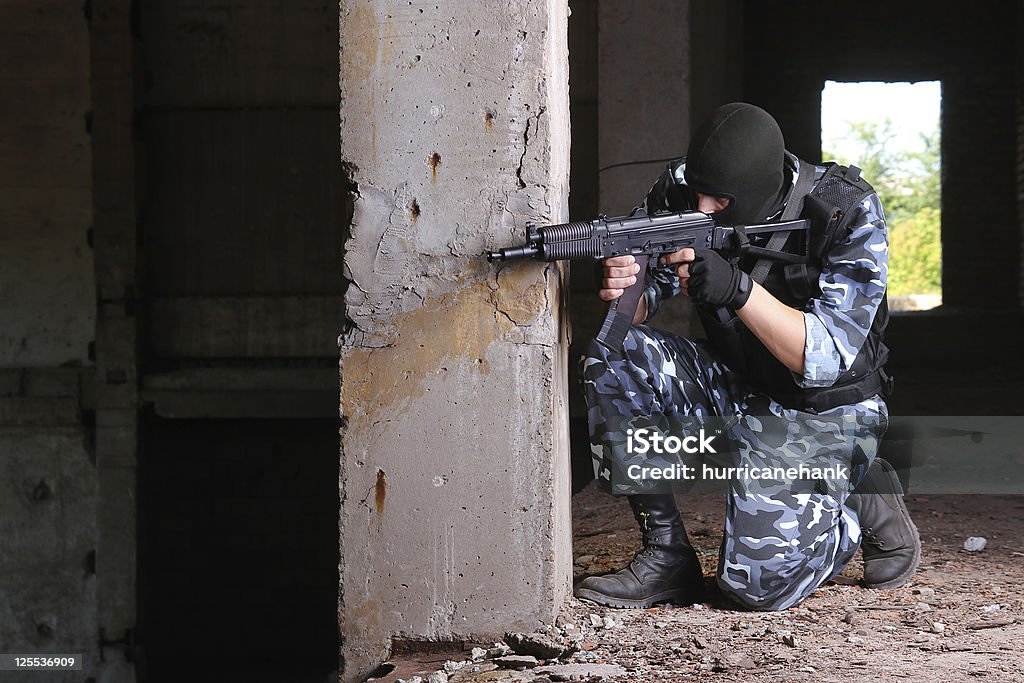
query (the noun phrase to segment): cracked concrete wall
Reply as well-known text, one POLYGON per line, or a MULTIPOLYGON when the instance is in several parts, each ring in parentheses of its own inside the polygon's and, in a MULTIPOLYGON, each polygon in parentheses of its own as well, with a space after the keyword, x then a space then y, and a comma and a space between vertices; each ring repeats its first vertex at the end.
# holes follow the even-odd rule
POLYGON ((570 544, 563 269, 533 262, 494 267, 482 257, 484 250, 521 241, 525 221, 561 222, 567 219, 569 128, 566 0, 495 0, 443 3, 341 2, 341 147, 358 195, 346 255, 348 330, 340 337, 343 419, 341 469, 341 585, 339 611, 343 679, 355 680, 386 658, 392 639, 457 639, 494 636, 510 629, 530 629, 552 619, 570 587, 570 544))

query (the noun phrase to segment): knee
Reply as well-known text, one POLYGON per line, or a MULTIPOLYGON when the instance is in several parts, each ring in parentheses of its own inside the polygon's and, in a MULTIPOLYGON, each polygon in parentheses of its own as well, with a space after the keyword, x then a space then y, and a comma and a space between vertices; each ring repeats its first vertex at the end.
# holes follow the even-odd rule
POLYGON ((656 331, 644 325, 637 325, 629 328, 624 340, 621 350, 613 350, 602 344, 592 337, 588 343, 586 360, 592 359, 604 362, 630 363, 642 367, 648 365, 655 359, 664 355, 662 348, 663 342, 662 336, 656 331))
POLYGON ((725 559, 719 569, 717 580, 720 589, 729 599, 747 609, 758 611, 777 611, 784 610, 799 603, 813 590, 813 585, 805 588, 800 580, 800 571, 797 563, 780 560, 776 557, 770 567, 768 563, 756 563, 749 560, 739 561, 737 557, 730 561, 725 559))

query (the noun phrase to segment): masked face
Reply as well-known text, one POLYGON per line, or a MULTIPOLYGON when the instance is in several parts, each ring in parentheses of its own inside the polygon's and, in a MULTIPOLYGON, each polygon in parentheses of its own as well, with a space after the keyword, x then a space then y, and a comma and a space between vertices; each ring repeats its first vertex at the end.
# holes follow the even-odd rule
POLYGON ((750 224, 763 221, 780 203, 784 178, 784 140, 779 126, 769 114, 756 106, 744 103, 732 103, 718 108, 699 127, 691 140, 686 160, 685 179, 692 193, 726 199, 729 205, 713 214, 717 224, 750 224))

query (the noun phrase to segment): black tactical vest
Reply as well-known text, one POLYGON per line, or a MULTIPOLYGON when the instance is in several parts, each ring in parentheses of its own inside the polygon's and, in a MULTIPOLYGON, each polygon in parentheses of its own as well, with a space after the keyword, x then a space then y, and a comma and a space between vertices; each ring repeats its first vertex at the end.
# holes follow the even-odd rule
MULTIPOLYGON (((866 339, 851 368, 841 375, 832 387, 804 389, 797 385, 791 373, 736 316, 722 313, 727 309, 697 308, 714 352, 753 389, 768 395, 785 407, 817 413, 842 405, 855 404, 875 394, 888 395, 892 382, 883 369, 889 354, 883 340, 888 318, 887 300, 883 296, 866 339)), ((802 311, 807 302, 821 294, 818 281, 824 257, 831 248, 849 235, 853 211, 874 189, 860 177, 860 170, 832 164, 805 199, 800 217, 811 220, 811 230, 792 232, 782 248, 785 252, 806 257, 806 262, 801 264, 774 263, 761 284, 775 297, 790 307, 802 311)), ((742 270, 751 273, 758 257, 741 257, 739 264, 742 270)), ((792 197, 789 201, 799 201, 800 197, 792 197)))

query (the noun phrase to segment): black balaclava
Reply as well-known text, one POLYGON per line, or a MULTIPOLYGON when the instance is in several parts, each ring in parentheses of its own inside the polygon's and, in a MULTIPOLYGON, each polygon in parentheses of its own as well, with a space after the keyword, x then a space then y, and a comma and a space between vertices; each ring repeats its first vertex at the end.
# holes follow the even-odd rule
POLYGON ((688 148, 685 170, 685 180, 691 191, 730 198, 729 207, 713 214, 715 222, 722 225, 760 223, 781 205, 784 174, 784 139, 777 122, 763 109, 747 103, 730 103, 717 108, 696 130, 688 148))

